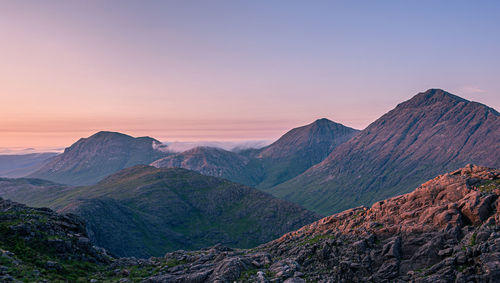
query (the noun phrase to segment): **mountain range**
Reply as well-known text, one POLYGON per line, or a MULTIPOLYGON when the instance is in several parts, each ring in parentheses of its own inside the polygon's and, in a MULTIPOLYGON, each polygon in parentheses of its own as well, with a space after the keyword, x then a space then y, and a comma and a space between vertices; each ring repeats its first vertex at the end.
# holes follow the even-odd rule
POLYGON ((334 149, 327 158, 300 175, 270 190, 274 195, 297 203, 316 212, 326 215, 360 205, 368 205, 382 199, 408 192, 420 183, 439 174, 473 163, 493 167, 500 167, 500 119, 498 111, 479 103, 469 101, 439 89, 430 89, 402 103, 375 121, 350 140, 334 149))
POLYGON ((157 167, 179 167, 197 171, 203 174, 226 178, 230 180, 261 189, 269 189, 300 174, 315 164, 319 163, 325 158, 338 146, 355 136, 359 131, 342 125, 323 118, 317 120, 310 124, 290 130, 275 142, 270 145, 260 149, 249 149, 238 152, 234 152, 216 148, 200 147, 172 155, 156 161, 150 165, 157 167))
MULTIPOLYGON (((147 137, 136 138, 115 132, 100 132, 76 142, 59 155, 50 157, 37 165, 37 171, 21 179, 0 178, 0 196, 37 207, 49 207, 63 213, 73 213, 82 217, 87 225, 88 235, 93 243, 106 248, 114 255, 143 257, 154 256, 178 249, 193 250, 220 243, 233 248, 253 247, 317 220, 320 215, 327 215, 362 205, 371 205, 382 200, 407 193, 426 180, 472 163, 490 167, 500 167, 500 127, 499 112, 485 105, 469 101, 439 89, 429 89, 400 104, 361 131, 322 118, 308 125, 293 129, 267 147, 232 151, 211 147, 200 147, 177 153, 171 151, 157 140, 147 137)), ((475 182, 468 174, 479 174, 479 179, 492 181, 478 172, 497 172, 481 167, 468 167, 458 174, 466 179, 467 188, 478 191, 469 186, 475 182)), ((359 274, 354 277, 338 277, 343 280, 370 279, 359 274)), ((288 254, 298 253, 297 243, 295 239, 288 254)), ((359 216, 349 212, 346 226, 359 216)), ((328 268, 336 267, 347 270, 344 265, 327 263, 328 268)), ((460 218, 466 226, 471 224, 469 218, 460 218)), ((386 225, 406 219, 395 218, 386 225)), ((396 270, 396 265, 387 265, 388 270, 396 270)), ((451 221, 456 216, 442 216, 451 221)), ((280 245, 276 245, 276 253, 278 257, 280 245)), ((423 227, 429 224, 417 222, 423 227)), ((470 235, 470 229, 462 233, 470 235)))
POLYGON ((25 176, 34 172, 44 165, 48 160, 56 156, 58 153, 47 152, 45 153, 16 154, 0 155, 0 177, 17 178, 25 176))

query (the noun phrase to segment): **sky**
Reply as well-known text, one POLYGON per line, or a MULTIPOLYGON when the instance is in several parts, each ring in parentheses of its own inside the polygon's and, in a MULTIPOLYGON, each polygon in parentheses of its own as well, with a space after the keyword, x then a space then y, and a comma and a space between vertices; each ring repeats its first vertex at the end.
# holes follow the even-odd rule
POLYGON ((99 130, 119 131, 136 136, 151 136, 163 141, 223 141, 274 140, 288 130, 324 117, 354 128, 362 129, 401 102, 428 88, 441 88, 467 99, 477 101, 500 110, 500 1, 240 1, 236 0, 202 1, 0 1, 0 148, 47 148, 64 147, 99 130))

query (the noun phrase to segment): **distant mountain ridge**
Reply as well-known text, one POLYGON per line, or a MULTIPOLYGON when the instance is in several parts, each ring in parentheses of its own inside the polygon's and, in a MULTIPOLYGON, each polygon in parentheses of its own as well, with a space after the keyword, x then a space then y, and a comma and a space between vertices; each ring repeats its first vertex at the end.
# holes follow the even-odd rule
POLYGON ((255 179, 258 174, 252 172, 249 166, 250 159, 234 152, 214 147, 197 147, 183 152, 168 156, 151 163, 152 166, 159 168, 182 168, 196 171, 205 175, 224 178, 236 182, 244 184, 251 184, 255 182, 255 179))
POLYGON ((148 137, 141 137, 135 138, 121 133, 113 132, 101 131, 87 138, 82 138, 72 145, 64 150, 64 152, 51 160, 37 171, 29 175, 30 178, 39 178, 61 183, 73 185, 82 185, 95 184, 103 178, 122 169, 140 164, 148 164, 169 154, 158 140, 148 137))
POLYGON ((41 153, 17 154, 0 154, 0 177, 4 177, 15 178, 22 177, 34 172, 42 166, 51 158, 55 157, 58 153, 48 152, 43 152, 41 153))
POLYGON ((313 165, 322 161, 336 147, 350 139, 360 131, 342 125, 323 118, 304 126, 292 129, 275 142, 270 145, 260 149, 254 149, 244 150, 238 153, 216 148, 200 147, 173 155, 151 163, 154 167, 179 168, 184 168, 196 171, 207 175, 221 177, 237 182, 262 189, 269 189, 300 174, 313 165))
POLYGON ((300 204, 315 211, 326 214, 361 205, 366 205, 388 197, 407 192, 420 183, 433 176, 472 163, 493 167, 500 167, 500 120, 498 111, 479 103, 469 101, 439 89, 430 89, 402 103, 374 122, 352 139, 336 148, 326 159, 295 178, 275 187, 271 192, 277 196, 300 204))

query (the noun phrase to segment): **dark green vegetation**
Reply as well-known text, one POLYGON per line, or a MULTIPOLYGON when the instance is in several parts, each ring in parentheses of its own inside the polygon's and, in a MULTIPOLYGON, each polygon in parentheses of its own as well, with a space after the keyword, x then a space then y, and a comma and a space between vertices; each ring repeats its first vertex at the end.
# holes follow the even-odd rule
POLYGON ((57 214, 47 209, 40 209, 30 208, 19 204, 0 199, 0 282, 9 282, 12 278, 28 282, 32 282, 42 279, 47 279, 53 282, 87 282, 89 274, 98 272, 104 265, 109 263, 110 259, 104 251, 93 248, 86 236, 83 222, 74 216, 57 214))
POLYGON ((0 177, 6 177, 15 178, 25 176, 39 169, 46 162, 57 155, 57 153, 31 153, 33 154, 9 155, 0 155, 0 177))
POLYGON ((32 178, 39 178, 70 185, 87 185, 96 183, 105 177, 122 169, 139 164, 148 164, 155 160, 159 159, 168 155, 164 150, 160 142, 150 137, 142 137, 136 138, 119 133, 111 132, 99 132, 87 138, 83 138, 78 141, 69 147, 65 149, 64 153, 53 158, 37 171, 28 176, 32 178))
MULTIPOLYGON (((42 189, 37 197, 35 190, 30 190, 30 198, 35 205, 54 208, 61 212, 73 212, 87 221, 90 238, 98 245, 104 247, 115 255, 147 257, 153 255, 158 256, 175 249, 197 249, 219 243, 234 247, 253 247, 316 220, 319 216, 296 205, 278 199, 266 193, 222 179, 202 175, 193 171, 178 168, 160 169, 148 166, 135 166, 121 171, 108 177, 95 186, 64 189, 50 196, 42 189)), ((32 204, 22 197, 24 188, 19 187, 16 200, 32 204)))
POLYGON ((232 152, 217 148, 201 147, 193 149, 160 159, 151 164, 156 167, 177 168, 183 168, 193 170, 207 175, 226 178, 232 181, 266 190, 286 181, 298 175, 325 158, 338 146, 355 136, 359 131, 325 119, 320 119, 308 125, 292 129, 271 145, 260 149, 251 149, 238 152, 232 152))
POLYGON ((401 104, 371 124, 352 139, 334 149, 325 160, 297 177, 275 187, 270 192, 276 196, 302 205, 307 208, 325 215, 361 205, 370 205, 378 200, 408 192, 419 184, 435 176, 465 166, 468 162, 493 167, 500 167, 500 114, 495 110, 479 103, 468 101, 439 89, 430 89, 401 104))

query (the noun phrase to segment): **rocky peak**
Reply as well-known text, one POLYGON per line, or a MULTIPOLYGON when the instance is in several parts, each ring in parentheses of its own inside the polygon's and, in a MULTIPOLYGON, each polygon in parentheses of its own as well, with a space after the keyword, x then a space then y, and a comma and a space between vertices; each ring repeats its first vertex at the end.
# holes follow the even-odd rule
POLYGON ((469 101, 460 97, 447 92, 441 89, 430 89, 426 91, 419 93, 413 97, 409 100, 402 103, 398 106, 402 108, 413 108, 426 106, 438 103, 449 104, 456 104, 462 102, 469 102, 469 101))
MULTIPOLYGON (((321 118, 310 124, 301 127, 295 128, 286 133, 275 142, 267 147, 263 148, 258 155, 259 158, 286 158, 303 151, 311 150, 320 151, 321 155, 328 154, 332 149, 348 140, 355 135, 359 131, 329 120, 325 118, 321 118)), ((321 158, 320 159, 326 157, 326 155, 321 158)))

